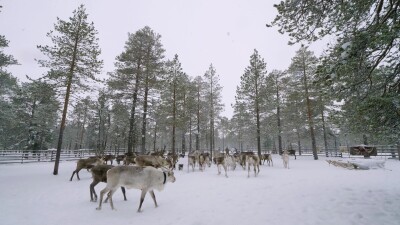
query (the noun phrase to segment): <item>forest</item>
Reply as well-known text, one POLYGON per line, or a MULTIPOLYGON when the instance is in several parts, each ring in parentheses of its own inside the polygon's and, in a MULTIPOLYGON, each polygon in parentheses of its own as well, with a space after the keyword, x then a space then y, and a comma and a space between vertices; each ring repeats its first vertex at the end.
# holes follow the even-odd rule
POLYGON ((52 30, 42 38, 51 40, 52 45, 36 46, 47 59, 36 62, 49 71, 38 79, 32 79, 28 82, 19 82, 16 76, 8 71, 7 67, 18 64, 18 59, 4 52, 10 40, 0 34, 0 149, 8 150, 83 149, 95 149, 99 151, 146 152, 164 150, 175 152, 188 152, 194 150, 221 151, 227 147, 243 151, 274 152, 290 148, 300 152, 309 149, 317 160, 317 152, 355 144, 376 145, 400 145, 400 0, 325 1, 321 0, 293 1, 286 0, 274 6, 278 13, 273 21, 265 21, 266 25, 259 29, 279 28, 279 32, 290 35, 289 44, 301 44, 287 69, 267 71, 266 62, 256 49, 249 56, 248 66, 244 68, 240 83, 236 89, 232 118, 221 116, 224 109, 221 93, 223 86, 219 79, 218 69, 211 63, 202 76, 189 75, 183 71, 179 56, 166 59, 161 35, 148 26, 128 34, 123 52, 115 56, 115 69, 107 72, 107 79, 100 79, 99 75, 104 62, 98 58, 101 52, 95 26, 88 18, 88 13, 84 5, 79 6, 68 19, 58 18, 52 30), (324 54, 317 56, 307 46, 327 36, 336 38, 336 43, 325 46, 324 54))

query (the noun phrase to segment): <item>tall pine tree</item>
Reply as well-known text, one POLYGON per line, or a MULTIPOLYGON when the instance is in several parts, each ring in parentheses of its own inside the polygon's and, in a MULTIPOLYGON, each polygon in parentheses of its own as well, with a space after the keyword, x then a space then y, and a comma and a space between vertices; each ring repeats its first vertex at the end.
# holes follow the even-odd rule
POLYGON ((84 5, 80 5, 77 10, 73 11, 73 15, 67 22, 58 18, 54 26, 54 31, 50 31, 47 35, 51 40, 53 44, 52 46, 38 46, 38 49, 49 58, 45 60, 37 60, 42 67, 46 67, 51 70, 44 78, 60 84, 66 88, 64 104, 57 147, 56 157, 53 174, 56 175, 58 174, 60 156, 69 102, 71 93, 79 87, 84 88, 89 86, 83 83, 89 79, 94 80, 98 79, 94 76, 99 73, 102 67, 103 62, 97 58, 101 52, 98 43, 98 38, 95 36, 99 33, 95 29, 94 24, 87 22, 88 17, 84 5))
POLYGON ((262 95, 261 94, 264 87, 263 85, 265 82, 265 77, 267 72, 266 68, 266 64, 263 58, 259 55, 257 50, 255 49, 253 54, 250 57, 250 65, 245 69, 244 73, 241 77, 241 82, 236 94, 237 98, 237 104, 245 104, 248 109, 250 110, 255 122, 257 149, 258 155, 261 156, 261 130, 260 126, 261 122, 261 108, 263 101, 262 95))

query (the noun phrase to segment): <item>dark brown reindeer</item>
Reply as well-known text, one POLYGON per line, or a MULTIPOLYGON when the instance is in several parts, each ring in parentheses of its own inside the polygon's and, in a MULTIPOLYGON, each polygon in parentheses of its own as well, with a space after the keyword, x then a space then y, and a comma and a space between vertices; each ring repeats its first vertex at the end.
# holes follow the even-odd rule
POLYGON ((104 161, 106 165, 109 160, 111 165, 113 164, 113 161, 116 157, 114 155, 110 154, 106 155, 105 154, 102 158, 104 161))

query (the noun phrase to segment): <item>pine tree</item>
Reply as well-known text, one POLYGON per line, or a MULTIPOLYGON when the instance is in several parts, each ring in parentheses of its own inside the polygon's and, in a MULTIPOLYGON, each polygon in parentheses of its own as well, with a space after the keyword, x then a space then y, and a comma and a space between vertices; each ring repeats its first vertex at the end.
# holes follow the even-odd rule
POLYGON ((256 127, 256 133, 257 147, 258 155, 261 156, 261 126, 260 128, 261 120, 261 107, 263 104, 263 99, 261 94, 264 87, 263 86, 265 82, 265 77, 267 72, 266 68, 266 64, 263 58, 259 55, 257 50, 254 51, 250 58, 250 65, 246 68, 244 73, 241 77, 241 82, 236 94, 237 100, 246 105, 246 107, 250 109, 254 119, 256 127))
POLYGON ((272 72, 267 75, 266 79, 265 90, 266 94, 265 99, 272 99, 266 103, 267 105, 270 101, 271 102, 273 107, 264 107, 266 108, 273 112, 276 111, 276 125, 276 129, 272 129, 277 131, 278 143, 278 149, 279 153, 281 153, 283 149, 282 142, 282 133, 283 129, 282 122, 282 112, 281 114, 283 102, 282 104, 282 97, 284 90, 285 92, 284 87, 283 81, 285 78, 283 77, 287 74, 286 73, 281 71, 275 70, 272 71, 272 72))
POLYGON ((400 51, 399 45, 400 41, 398 37, 400 30, 399 22, 400 6, 400 0, 384 0, 372 1, 368 0, 352 1, 325 1, 321 0, 303 1, 295 1, 285 0, 274 6, 278 9, 278 14, 272 23, 266 26, 278 26, 281 33, 287 33, 290 37, 290 43, 313 42, 327 36, 336 37, 336 43, 328 46, 323 58, 323 63, 318 72, 328 87, 332 89, 331 95, 335 97, 337 101, 344 102, 343 112, 348 112, 342 118, 352 118, 344 124, 352 131, 362 133, 368 132, 381 137, 391 136, 394 140, 399 139, 400 135, 399 123, 400 117, 398 100, 400 96, 400 62, 398 58, 400 51))
POLYGON ((117 56, 115 65, 117 69, 114 73, 110 73, 111 78, 108 81, 108 85, 116 92, 115 94, 119 96, 130 100, 131 107, 129 121, 128 148, 128 152, 133 152, 136 148, 136 132, 138 119, 136 114, 139 102, 139 98, 143 90, 143 101, 142 140, 141 150, 144 151, 146 129, 148 97, 151 90, 156 88, 156 84, 157 76, 161 76, 162 62, 164 50, 160 42, 161 36, 155 33, 151 28, 147 26, 132 34, 128 34, 128 39, 125 45, 125 51, 118 56, 117 56))
POLYGON ((46 60, 37 60, 42 67, 48 67, 50 71, 44 78, 66 86, 66 91, 58 142, 55 164, 53 174, 57 176, 64 131, 69 101, 71 93, 78 87, 87 88, 87 84, 82 83, 88 79, 97 80, 95 75, 99 73, 102 67, 103 62, 97 59, 101 52, 98 43, 97 33, 93 23, 87 23, 88 14, 82 4, 78 9, 73 12, 73 17, 69 17, 69 21, 65 21, 58 18, 54 27, 54 31, 50 31, 47 35, 51 40, 54 46, 38 46, 39 50, 49 58, 46 60))
POLYGON ((195 97, 194 95, 195 101, 195 115, 196 113, 195 120, 195 131, 196 129, 195 136, 195 148, 196 150, 200 150, 201 146, 201 140, 203 136, 205 137, 205 135, 202 135, 203 131, 205 131, 204 126, 205 128, 205 121, 207 120, 206 111, 206 104, 207 100, 205 99, 206 93, 205 93, 207 89, 206 86, 207 85, 202 77, 203 76, 196 76, 193 81, 195 88, 195 97))
POLYGON ((16 128, 22 131, 20 140, 25 140, 24 142, 20 142, 19 148, 20 147, 26 150, 40 150, 47 149, 53 141, 53 128, 56 127, 57 119, 57 112, 59 105, 57 98, 56 92, 52 85, 38 81, 33 81, 30 83, 23 83, 13 100, 13 106, 19 122, 16 128))
POLYGON ((207 83, 208 88, 207 86, 206 98, 209 103, 208 107, 209 111, 209 134, 210 140, 209 138, 210 143, 209 147, 211 156, 212 158, 213 152, 215 149, 215 122, 219 115, 221 111, 223 106, 221 96, 222 87, 219 83, 219 75, 217 75, 216 71, 212 64, 211 64, 209 68, 204 75, 205 80, 207 83))
POLYGON ((163 80, 164 84, 164 88, 161 92, 161 103, 164 111, 167 112, 168 123, 168 126, 171 127, 171 150, 174 155, 176 152, 176 145, 177 129, 179 126, 179 117, 183 112, 180 106, 184 100, 185 93, 181 91, 182 89, 182 85, 185 85, 185 80, 187 79, 187 75, 182 71, 181 63, 179 61, 178 55, 175 55, 173 60, 168 61, 166 64, 166 73, 163 80))
POLYGON ((312 77, 315 76, 317 62, 317 58, 314 56, 313 52, 309 51, 306 47, 302 46, 296 53, 296 55, 292 59, 291 65, 289 67, 289 71, 292 75, 301 77, 301 83, 298 84, 302 87, 305 100, 306 104, 308 125, 310 131, 310 135, 314 159, 317 160, 318 158, 317 151, 315 134, 314 129, 315 129, 314 124, 313 114, 314 114, 313 110, 313 106, 311 100, 312 92, 311 85, 312 81, 312 77))
POLYGON ((73 111, 72 116, 72 124, 77 128, 75 144, 74 149, 76 150, 84 148, 85 144, 84 142, 84 138, 86 130, 86 127, 88 123, 90 115, 90 108, 93 104, 90 98, 86 96, 86 98, 79 100, 76 104, 73 111))
POLYGON ((14 112, 13 114, 11 99, 19 88, 16 78, 6 70, 6 67, 18 64, 17 60, 11 55, 8 55, 3 52, 3 49, 7 47, 9 42, 3 35, 0 35, 0 119, 0 148, 6 149, 13 145, 14 140, 10 140, 11 129, 16 126, 13 124, 16 120, 14 112))
POLYGON ((145 26, 144 33, 149 37, 145 45, 146 50, 144 60, 145 71, 144 72, 144 82, 143 80, 144 88, 143 106, 142 123, 142 131, 141 135, 142 139, 141 148, 142 153, 145 153, 147 121, 148 107, 149 97, 154 90, 158 89, 157 85, 158 83, 157 81, 161 79, 162 71, 164 62, 163 61, 165 51, 161 43, 161 35, 157 34, 149 28, 145 26))

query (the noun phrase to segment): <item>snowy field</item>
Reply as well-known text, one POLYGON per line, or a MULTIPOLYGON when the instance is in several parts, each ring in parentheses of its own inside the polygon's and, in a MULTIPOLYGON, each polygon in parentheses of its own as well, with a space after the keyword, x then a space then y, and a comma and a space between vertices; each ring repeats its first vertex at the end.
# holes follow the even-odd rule
MULTIPOLYGON (((260 166, 261 171, 258 177, 247 177, 247 172, 237 166, 235 171, 228 171, 229 178, 217 174, 217 169, 214 164, 204 172, 196 171, 188 173, 186 165, 187 158, 180 159, 180 163, 185 164, 184 171, 175 171, 176 183, 168 183, 163 192, 155 191, 159 207, 155 208, 151 197, 147 195, 142 207, 143 213, 137 213, 140 191, 132 189, 127 190, 128 201, 124 202, 120 188, 113 197, 116 210, 112 211, 109 204, 104 204, 101 211, 94 210, 99 204, 90 202, 89 187, 92 175, 84 169, 80 173, 81 180, 68 181, 75 166, 76 162, 61 162, 58 176, 52 175, 53 163, 40 163, 0 165, 0 196, 1 200, 0 211, 0 225, 89 225, 93 224, 176 225, 231 225, 235 224, 304 225, 320 224, 329 225, 381 225, 400 224, 400 161, 386 160, 384 169, 350 170, 329 165, 322 156, 316 161, 309 157, 290 158, 290 169, 284 169, 279 156, 274 155, 274 167, 260 166)), ((95 187, 98 194, 105 184, 101 183, 95 187)))

